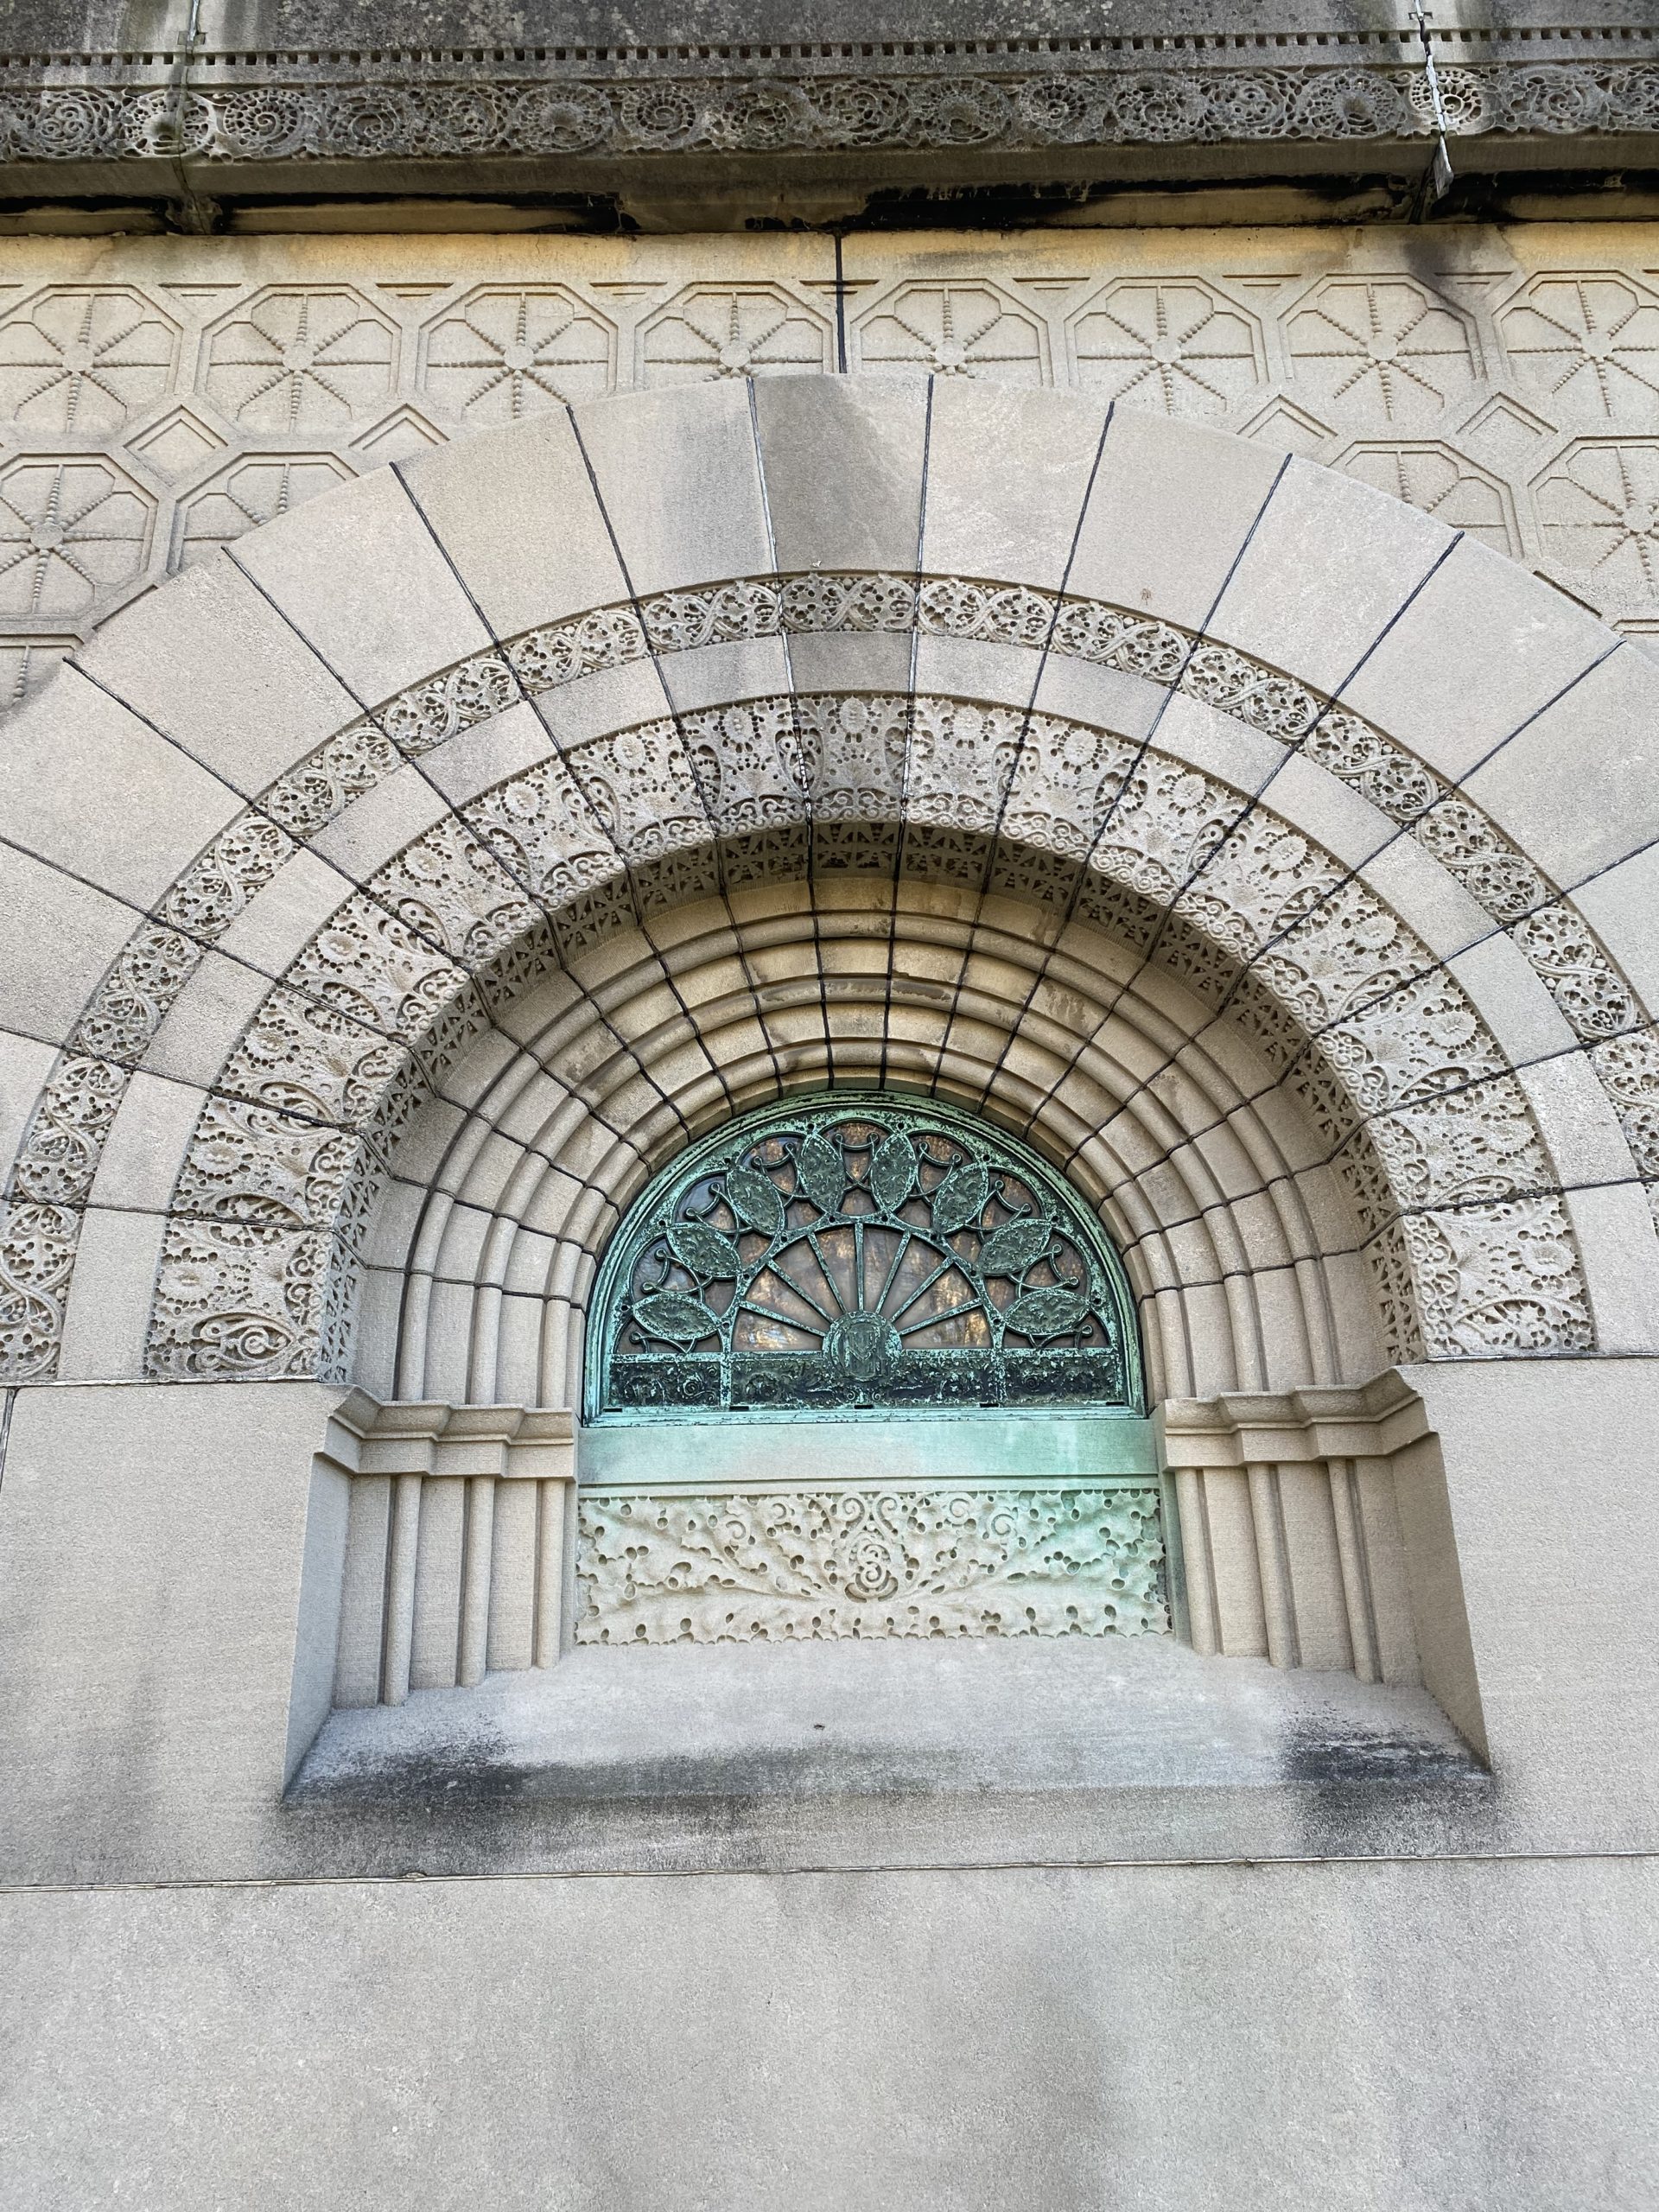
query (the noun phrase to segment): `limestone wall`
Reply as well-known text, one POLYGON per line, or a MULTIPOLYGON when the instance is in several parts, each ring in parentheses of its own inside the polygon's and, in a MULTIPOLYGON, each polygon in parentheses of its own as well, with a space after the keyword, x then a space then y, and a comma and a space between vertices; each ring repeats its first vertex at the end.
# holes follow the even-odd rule
POLYGON ((568 400, 751 373, 929 374, 1084 389, 1330 462, 1522 562, 1630 635, 1659 638, 1659 227, 1548 223, 1527 227, 1344 230, 1049 230, 1016 234, 916 233, 767 234, 603 239, 556 235, 13 238, 0 245, 0 691, 14 701, 105 616, 156 581, 349 476, 568 400))
POLYGON ((0 2200, 22 2205, 693 2205, 1339 2208, 1647 2206, 1652 2179, 1650 1883, 1659 1363, 1652 633, 1659 616, 1659 241, 1642 228, 1112 234, 885 238, 444 237, 12 241, 0 251, 0 574, 14 690, 180 563, 199 573, 121 618, 0 736, 8 875, 0 1120, 20 1147, 6 1263, 16 1347, 0 1437, 0 2200), (574 1551, 567 1445, 586 1281, 615 1209, 694 1124, 875 1056, 881 1072, 997 1094, 1074 1164, 1137 1270, 1185 1567, 1185 1637, 563 1650, 555 1602, 574 1551), (1253 1054, 1282 1040, 1203 931, 1334 1040, 1327 1139, 1253 1054), (368 1281, 356 1366, 316 1380, 334 1218, 368 1281), (939 386, 763 383, 553 415, 563 397, 842 365, 939 386), (902 773, 854 785, 844 700, 899 698, 902 773), (320 503, 210 564, 205 555, 357 474, 540 412, 545 419, 320 503), (819 737, 835 774, 766 780, 754 702, 819 737), (1360 1205, 1448 1230, 1370 1282, 1360 1205), (839 825, 889 838, 827 894, 804 855, 839 825), (1142 777, 1126 804, 1065 780, 1126 731, 1142 777), (995 841, 1042 801, 1029 877, 995 876, 995 841), (1363 1124, 1382 1165, 1350 1202, 1329 1166, 1363 1124), (1100 409, 1110 395, 1242 434, 1219 439, 1100 409), (1271 452, 1276 443, 1413 499, 1433 520, 1271 452), (1082 904, 1100 850, 1141 903, 1082 904), (989 404, 976 378, 1090 396, 989 404), (1605 613, 1622 645, 1491 549, 1605 613), (415 1116, 382 1162, 378 1086, 415 1116), (1012 728, 1033 785, 984 762, 1012 728), (602 930, 572 887, 594 855, 602 930), (384 1424, 346 1376, 404 1402, 384 1424))

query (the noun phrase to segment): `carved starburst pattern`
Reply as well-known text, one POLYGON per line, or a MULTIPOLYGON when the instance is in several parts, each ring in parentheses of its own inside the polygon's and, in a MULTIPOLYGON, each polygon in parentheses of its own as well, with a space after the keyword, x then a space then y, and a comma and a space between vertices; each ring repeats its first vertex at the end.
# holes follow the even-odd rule
POLYGON ((1659 304, 1632 282, 1611 274, 1558 275, 1535 280, 1499 319, 1503 342, 1522 382, 1560 417, 1593 422, 1649 423, 1659 403, 1659 304))
POLYGON ((1136 405, 1186 416, 1217 416, 1262 380, 1261 343, 1252 320, 1202 284, 1192 281, 1152 282, 1132 280, 1110 286, 1083 311, 1073 326, 1073 346, 1079 383, 1136 405))
POLYGON ((589 305, 560 286, 481 289, 433 323, 423 343, 422 382, 438 401, 475 424, 502 423, 608 391, 613 380, 614 332, 589 305))
POLYGON ((86 289, 48 290, 0 324, 0 413, 23 429, 54 435, 69 432, 101 434, 117 429, 168 387, 176 356, 177 330, 152 303, 126 289, 86 289))
POLYGON ((350 290, 282 289, 263 293, 219 327, 211 339, 201 382, 204 391, 234 420, 269 434, 344 424, 378 406, 392 386, 396 338, 392 329, 350 290))
POLYGON ((1478 367, 1469 328, 1456 310, 1408 278, 1336 278, 1321 284, 1288 320, 1286 335, 1296 378, 1338 419, 1409 428, 1437 419, 1449 402, 1471 389, 1478 367))
POLYGON ((821 372, 829 365, 829 325, 782 289, 767 285, 691 288, 645 327, 641 341, 641 381, 648 385, 683 384, 715 378, 821 372))
POLYGON ((1562 567, 1585 574, 1601 592, 1624 601, 1659 598, 1659 441, 1586 440, 1572 446, 1538 486, 1535 496, 1548 552, 1562 567))
POLYGON ((14 462, 0 476, 0 612, 9 615, 75 616, 100 597, 140 574, 147 557, 154 510, 149 497, 107 462, 86 458, 29 457, 14 462))
POLYGON ((869 370, 977 378, 1037 386, 1048 381, 1044 334, 1037 321, 988 284, 906 284, 861 325, 859 344, 861 365, 869 370))

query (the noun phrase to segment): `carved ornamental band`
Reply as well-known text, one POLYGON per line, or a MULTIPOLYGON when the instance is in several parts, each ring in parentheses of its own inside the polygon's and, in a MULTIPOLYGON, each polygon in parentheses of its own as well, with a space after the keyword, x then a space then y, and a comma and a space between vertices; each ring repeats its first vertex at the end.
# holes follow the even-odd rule
MULTIPOLYGON (((37 82, 0 98, 0 162, 177 161, 213 164, 575 158, 704 152, 765 153, 1299 142, 1396 142, 1428 137, 1434 124, 1426 79, 1391 37, 1381 56, 1356 39, 1354 57, 1334 67, 1252 67, 1192 54, 1206 41, 1171 41, 1179 58, 1147 64, 1141 42, 1099 41, 1089 64, 1039 63, 1037 51, 1008 46, 975 62, 969 41, 931 66, 925 54, 884 60, 880 49, 835 48, 811 67, 809 49, 773 48, 760 61, 715 50, 702 74, 634 52, 607 71, 601 54, 543 55, 540 67, 507 60, 454 74, 452 56, 389 55, 371 79, 346 62, 296 71, 289 56, 202 56, 190 62, 190 81, 107 82, 121 72, 85 68, 79 82, 37 82)), ((1439 78, 1452 136, 1553 137, 1652 133, 1659 118, 1659 67, 1647 60, 1567 59, 1466 65, 1443 60, 1439 78)))

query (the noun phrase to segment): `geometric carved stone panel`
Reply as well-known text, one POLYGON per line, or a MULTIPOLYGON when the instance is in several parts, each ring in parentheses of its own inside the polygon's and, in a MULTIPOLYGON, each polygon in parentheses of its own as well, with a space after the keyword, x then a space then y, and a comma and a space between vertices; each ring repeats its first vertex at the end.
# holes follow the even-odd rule
POLYGON ((601 393, 735 377, 852 372, 1090 388, 1136 409, 1192 416, 1340 467, 1516 556, 1636 636, 1659 630, 1659 553, 1647 525, 1659 289, 1595 232, 1554 223, 1517 232, 1458 226, 1412 248, 1386 232, 1171 230, 1148 267, 1144 232, 853 234, 842 245, 823 235, 494 238, 482 283, 478 247, 459 237, 215 238, 13 239, 16 296, 0 322, 0 464, 102 467, 119 495, 48 517, 29 476, 7 498, 0 620, 0 708, 42 679, 64 650, 147 583, 340 480, 473 431, 601 393), (67 561, 40 531, 65 530, 67 561))

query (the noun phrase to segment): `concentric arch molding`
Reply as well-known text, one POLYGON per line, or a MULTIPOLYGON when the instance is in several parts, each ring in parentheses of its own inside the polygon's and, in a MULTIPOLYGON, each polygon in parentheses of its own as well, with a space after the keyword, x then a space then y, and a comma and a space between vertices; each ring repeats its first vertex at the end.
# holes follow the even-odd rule
POLYGON ((438 1075, 552 951, 636 918, 636 899, 663 906, 742 882, 848 865, 893 869, 902 835, 918 871, 1070 907, 1112 928, 1129 912, 1181 910, 1169 963, 1192 987, 1224 1000, 1246 967, 1251 988, 1232 1007, 1311 1109, 1355 1202, 1390 1333, 1401 1356, 1581 1349, 1591 1340, 1586 1298, 1554 1173, 1518 1082, 1463 993, 1394 915, 1289 823, 1172 757, 1077 722, 933 696, 825 694, 771 698, 605 735, 493 786, 399 854, 342 906, 266 998, 205 1106, 175 1193, 152 1322, 149 1368, 158 1377, 346 1372, 362 1232, 400 1130, 438 1075), (694 762, 717 740, 718 791, 694 762))
MULTIPOLYGON (((80 1217, 102 1147, 133 1069, 207 947, 297 848, 407 759, 416 758, 518 701, 627 661, 731 639, 807 631, 913 631, 1024 645, 1109 665, 1178 689, 1314 758, 1392 817, 1456 877, 1520 949, 1584 1041, 1644 1174, 1659 1177, 1659 1045, 1631 991, 1571 906, 1464 798, 1383 734, 1316 692, 1246 656, 1117 607, 966 578, 819 573, 758 577, 601 608, 515 638, 399 693, 330 740, 269 788, 182 874, 114 963, 54 1071, 14 1167, 0 1266, 6 1370, 22 1377, 54 1372, 80 1217)), ((628 906, 627 868, 609 831, 588 855, 581 899, 561 913, 560 937, 569 944, 628 906)), ((709 793, 698 787, 696 835, 708 836, 709 793)), ((1409 1345, 1416 1327, 1402 1325, 1395 1338, 1409 1345)), ((713 730, 713 757, 726 741, 713 730)))

